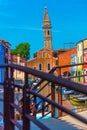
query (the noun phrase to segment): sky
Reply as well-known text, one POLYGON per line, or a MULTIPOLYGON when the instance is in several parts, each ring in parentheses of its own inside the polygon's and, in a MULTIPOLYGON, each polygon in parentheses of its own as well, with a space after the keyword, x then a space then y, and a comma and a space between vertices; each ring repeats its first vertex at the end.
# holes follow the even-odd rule
POLYGON ((28 42, 30 45, 30 54, 31 58, 33 58, 33 54, 38 51, 42 48, 44 47, 44 41, 42 25, 43 25, 44 7, 47 7, 49 17, 51 22, 52 28, 52 41, 53 49, 56 50, 62 48, 72 47, 79 41, 85 38, 87 38, 87 0, 0 0, 0 39, 2 39, 8 41, 11 45, 11 49, 14 49, 19 43, 24 42, 28 42), (72 43, 74 44, 69 44, 72 43))

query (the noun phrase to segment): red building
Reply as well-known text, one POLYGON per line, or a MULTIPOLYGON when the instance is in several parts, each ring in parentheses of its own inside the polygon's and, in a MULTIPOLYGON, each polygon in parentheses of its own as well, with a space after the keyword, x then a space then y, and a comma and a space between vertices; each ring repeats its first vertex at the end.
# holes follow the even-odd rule
MULTIPOLYGON (((70 48, 72 49, 67 49, 66 51, 59 54, 58 57, 58 66, 62 66, 69 65, 72 63, 72 55, 76 54, 77 50, 77 48, 70 48)), ((68 68, 62 68, 61 70, 61 74, 63 74, 65 72, 71 72, 71 67, 66 67, 68 68)))

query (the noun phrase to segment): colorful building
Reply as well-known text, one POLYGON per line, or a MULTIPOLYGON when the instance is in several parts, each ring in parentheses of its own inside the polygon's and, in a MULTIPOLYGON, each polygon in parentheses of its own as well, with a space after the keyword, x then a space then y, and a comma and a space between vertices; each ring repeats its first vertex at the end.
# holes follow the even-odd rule
MULTIPOLYGON (((72 64, 77 64, 77 54, 75 54, 71 56, 71 64, 74 65, 72 64)), ((72 66, 71 69, 71 76, 76 76, 76 74, 77 66, 72 66)), ((72 81, 76 82, 76 78, 72 78, 72 81)))
MULTIPOLYGON (((11 61, 11 56, 10 45, 7 41, 3 40, 0 40, 0 63, 1 65, 6 63, 10 63, 11 61)), ((1 68, 0 71, 0 82, 3 82, 4 80, 4 75, 5 71, 4 68, 1 68)))
MULTIPOLYGON (((84 46, 83 44, 83 62, 87 62, 87 39, 84 39, 83 42, 84 46)), ((83 67, 83 73, 86 75, 87 73, 87 64, 84 64, 83 67)), ((85 76, 83 79, 83 82, 86 86, 87 84, 87 76, 85 76)))
MULTIPOLYGON (((82 39, 84 40, 80 40, 78 43, 77 41, 77 63, 82 63, 87 62, 87 39, 82 39)), ((87 64, 83 65, 81 65, 77 67, 77 76, 79 76, 83 74, 87 74, 87 64)), ((82 84, 87 84, 87 82, 86 78, 87 76, 84 77, 79 77, 77 82, 84 83, 82 84)))
MULTIPOLYGON (((59 54, 58 55, 58 62, 59 60, 58 66, 62 66, 69 65, 72 63, 72 56, 75 55, 76 55, 76 50, 77 52, 76 46, 75 48, 67 49, 66 51, 59 54)), ((72 67, 66 67, 61 69, 61 74, 63 74, 65 72, 69 72, 70 73, 72 69, 72 67)))
MULTIPOLYGON (((84 57, 84 62, 87 62, 87 49, 84 49, 84 55, 83 53, 84 57)), ((87 64, 84 64, 83 69, 84 74, 86 75, 87 74, 87 64)), ((85 76, 83 79, 83 82, 86 86, 87 84, 87 76, 85 76)))
MULTIPOLYGON (((82 40, 78 42, 77 43, 77 63, 83 63, 83 41, 82 40)), ((77 67, 77 76, 81 76, 83 71, 83 65, 81 65, 77 67)), ((83 78, 82 77, 78 77, 78 78, 77 82, 82 83, 83 83, 83 78)))

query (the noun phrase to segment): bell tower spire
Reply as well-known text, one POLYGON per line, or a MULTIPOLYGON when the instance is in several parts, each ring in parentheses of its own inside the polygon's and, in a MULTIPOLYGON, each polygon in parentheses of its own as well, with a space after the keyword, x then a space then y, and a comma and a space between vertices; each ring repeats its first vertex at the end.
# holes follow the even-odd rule
POLYGON ((52 49, 52 42, 51 29, 52 28, 51 25, 50 20, 48 16, 48 12, 46 6, 44 9, 44 15, 43 24, 44 38, 44 47, 50 49, 52 49))

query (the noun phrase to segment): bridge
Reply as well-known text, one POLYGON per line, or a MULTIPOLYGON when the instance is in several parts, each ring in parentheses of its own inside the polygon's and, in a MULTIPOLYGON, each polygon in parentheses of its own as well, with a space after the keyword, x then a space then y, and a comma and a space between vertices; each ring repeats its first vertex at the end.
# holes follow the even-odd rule
MULTIPOLYGON (((4 80, 4 82, 1 82, 0 85, 2 85, 4 90, 3 95, 3 100, 1 97, 0 102, 3 102, 3 112, 0 112, 0 116, 4 117, 3 118, 3 119, 0 130, 35 130, 33 129, 40 130, 64 130, 62 129, 69 130, 86 130, 87 118, 83 117, 83 114, 81 115, 76 112, 77 111, 72 111, 68 100, 67 102, 63 96, 62 97, 63 88, 65 87, 72 90, 76 91, 82 94, 87 95, 87 88, 85 85, 71 81, 66 78, 61 77, 61 68, 66 67, 77 66, 83 64, 70 65, 59 67, 58 66, 53 68, 49 73, 42 72, 37 70, 26 67, 21 66, 14 64, 6 64, 4 65, 0 65, 0 68, 4 68, 5 75, 4 80), (24 79, 24 84, 22 85, 15 84, 14 79, 14 70, 18 70, 19 72, 23 72, 25 76, 24 79), (33 76, 34 78, 38 78, 41 80, 36 85, 32 87, 29 83, 28 79, 29 75, 33 76), (21 101, 19 98, 17 104, 15 101, 16 96, 20 96, 18 98, 20 97, 21 94, 21 101), (75 126, 72 122, 75 121, 80 122, 76 125, 75 126), (84 126, 79 128, 80 124, 80 123, 84 124, 84 126), (37 91, 35 91, 38 86, 41 88, 37 91), (17 94, 17 89, 21 91, 17 94), (41 101, 37 102, 37 98, 41 99, 39 100, 41 101), (41 105, 40 109, 39 110, 39 105, 41 105), (46 93, 47 95, 44 94, 46 93), (66 120, 69 119, 68 121, 66 120), (71 124, 70 122, 71 119, 71 124)), ((85 76, 87 75, 83 75, 81 77, 85 76)), ((75 76, 72 77, 73 78, 75 78, 75 76)), ((71 77, 67 77, 70 79, 71 77)))

